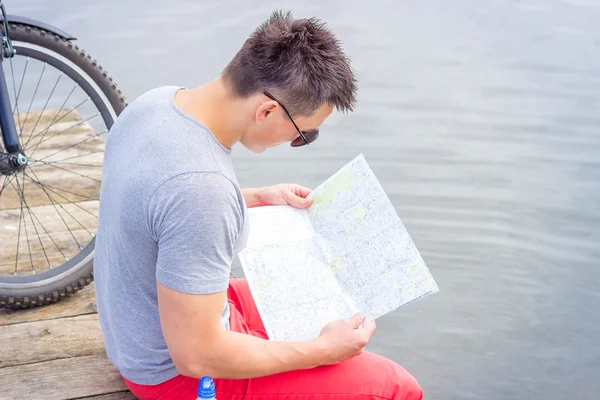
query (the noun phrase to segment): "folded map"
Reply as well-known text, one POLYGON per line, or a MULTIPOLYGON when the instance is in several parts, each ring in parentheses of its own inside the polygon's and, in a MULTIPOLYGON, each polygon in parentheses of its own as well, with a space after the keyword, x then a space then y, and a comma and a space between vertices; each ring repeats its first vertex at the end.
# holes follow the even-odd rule
POLYGON ((317 337, 324 325, 333 320, 347 318, 358 311, 363 312, 370 321, 424 296, 437 292, 438 287, 390 201, 362 154, 361 154, 312 191, 313 203, 308 209, 298 209, 288 206, 269 206, 249 209, 250 231, 247 247, 239 254, 240 261, 268 335, 271 340, 307 340, 317 337))

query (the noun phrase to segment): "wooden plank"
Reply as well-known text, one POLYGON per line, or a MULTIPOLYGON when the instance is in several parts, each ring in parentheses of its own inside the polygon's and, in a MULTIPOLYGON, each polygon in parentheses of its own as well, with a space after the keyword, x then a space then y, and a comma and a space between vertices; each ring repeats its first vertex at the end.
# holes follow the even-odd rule
POLYGON ((0 361, 0 369, 13 366, 66 358, 101 354, 105 353, 102 333, 99 325, 97 313, 73 317, 69 317, 18 324, 7 325, 0 327, 0 343, 4 344, 0 361))
POLYGON ((127 390, 125 383, 116 369, 105 355, 92 355, 10 367, 0 369, 0 375, 2 383, 0 387, 0 399, 41 400, 55 400, 70 399, 108 394, 127 390))
POLYGON ((134 400, 137 398, 129 391, 125 392, 122 392, 105 395, 89 397, 73 399, 72 400, 82 399, 97 400, 134 400))
POLYGON ((54 304, 29 309, 19 310, 14 310, 0 309, 0 326, 11 324, 15 324, 64 317, 68 317, 93 313, 97 311, 96 306, 94 284, 92 283, 79 292, 54 304))

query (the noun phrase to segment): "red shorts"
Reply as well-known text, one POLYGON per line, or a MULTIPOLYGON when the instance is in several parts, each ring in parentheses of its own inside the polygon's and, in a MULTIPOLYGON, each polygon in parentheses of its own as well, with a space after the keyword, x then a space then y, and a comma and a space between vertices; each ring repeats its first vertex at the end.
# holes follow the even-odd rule
MULTIPOLYGON (((422 391, 416 380, 402 367, 387 359, 369 352, 365 353, 336 365, 319 367, 307 370, 292 371, 258 378, 246 379, 215 379, 218 400, 239 399, 267 400, 292 399, 297 400, 310 399, 314 400, 345 399, 387 399, 420 400, 424 397, 422 391)), ((242 279, 232 279, 228 291, 228 299, 231 311, 230 322, 230 330, 252 335, 266 339, 267 335, 253 300, 246 281, 242 279)), ((169 400, 173 399, 192 400, 196 399, 198 379, 179 375, 158 385, 139 385, 125 379, 125 383, 137 398, 145 400, 169 400)))

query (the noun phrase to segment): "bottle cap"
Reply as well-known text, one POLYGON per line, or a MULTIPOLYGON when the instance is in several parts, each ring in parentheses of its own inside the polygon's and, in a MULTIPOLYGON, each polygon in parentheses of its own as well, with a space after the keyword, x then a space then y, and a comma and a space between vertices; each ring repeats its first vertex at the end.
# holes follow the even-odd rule
POLYGON ((200 379, 198 389, 197 397, 200 399, 214 399, 216 395, 215 387, 213 379, 209 376, 205 376, 200 379))

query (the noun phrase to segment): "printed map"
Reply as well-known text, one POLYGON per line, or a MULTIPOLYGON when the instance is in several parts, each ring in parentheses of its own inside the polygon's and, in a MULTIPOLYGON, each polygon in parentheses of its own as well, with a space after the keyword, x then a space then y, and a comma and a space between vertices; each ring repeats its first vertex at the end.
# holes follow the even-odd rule
POLYGON ((438 287, 386 194, 361 154, 313 191, 310 195, 315 199, 309 209, 301 210, 286 206, 250 208, 250 234, 247 247, 240 254, 240 260, 261 317, 271 340, 307 340, 318 336, 322 327, 332 320, 349 317, 357 311, 363 312, 370 321, 424 296, 437 292, 438 287))

